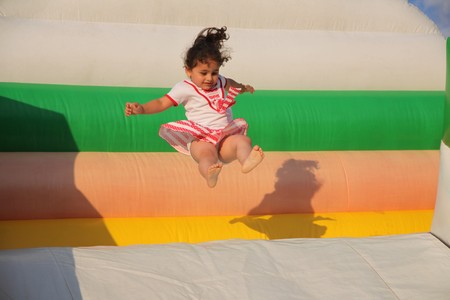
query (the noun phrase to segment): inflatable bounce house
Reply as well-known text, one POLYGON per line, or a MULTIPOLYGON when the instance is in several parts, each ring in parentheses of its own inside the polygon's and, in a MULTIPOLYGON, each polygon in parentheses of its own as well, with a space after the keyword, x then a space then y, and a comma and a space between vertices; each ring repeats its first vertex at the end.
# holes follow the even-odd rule
POLYGON ((0 2, 0 245, 0 299, 434 299, 450 299, 450 120, 449 45, 431 20, 405 0, 287 0, 210 1, 102 0, 89 1, 49 0, 24 1, 4 0, 0 2), (166 94, 174 84, 184 79, 183 55, 198 33, 207 26, 227 27, 230 38, 226 43, 233 58, 220 69, 223 75, 255 86, 255 93, 238 95, 233 114, 248 120, 251 139, 265 150, 265 161, 249 174, 242 174, 238 163, 225 164, 216 188, 208 188, 191 157, 177 153, 157 134, 161 124, 185 118, 183 107, 175 107, 156 115, 124 116, 125 102, 144 102, 166 94))

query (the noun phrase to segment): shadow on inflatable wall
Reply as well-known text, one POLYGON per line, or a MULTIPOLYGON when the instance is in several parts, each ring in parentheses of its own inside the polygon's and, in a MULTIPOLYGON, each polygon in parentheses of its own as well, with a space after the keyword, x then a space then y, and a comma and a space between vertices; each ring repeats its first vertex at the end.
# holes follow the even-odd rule
POLYGON ((48 246, 70 245, 74 243, 86 245, 99 244, 98 238, 101 237, 101 244, 112 245, 116 244, 101 220, 101 216, 84 195, 76 187, 74 175, 74 165, 78 149, 66 119, 62 114, 37 107, 4 97, 0 97, 0 124, 2 129, 0 135, 0 151, 4 153, 0 158, 0 196, 0 220, 26 220, 41 219, 44 225, 42 232, 21 232, 29 230, 25 225, 22 231, 19 226, 13 227, 16 229, 14 239, 18 245, 25 245, 31 239, 42 244, 51 240, 53 244, 48 246), (59 229, 52 228, 56 223, 50 223, 46 228, 45 219, 57 220, 66 218, 97 218, 94 226, 85 226, 80 229, 78 223, 73 223, 67 231, 59 229), (70 232, 86 233, 76 237, 70 237, 70 232), (85 240, 80 242, 80 238, 85 240))
POLYGON ((244 224, 251 229, 262 233, 266 235, 268 239, 301 238, 305 237, 310 238, 318 238, 325 234, 327 227, 321 225, 315 224, 315 221, 327 220, 331 219, 313 215, 315 214, 311 203, 314 196, 321 187, 321 183, 316 179, 315 172, 319 167, 318 161, 289 159, 284 162, 282 166, 278 169, 276 174, 277 180, 274 186, 274 192, 265 195, 260 204, 249 211, 247 216, 236 218, 229 222, 233 224, 239 222, 244 224), (288 214, 294 207, 296 211, 305 212, 302 214, 288 214))

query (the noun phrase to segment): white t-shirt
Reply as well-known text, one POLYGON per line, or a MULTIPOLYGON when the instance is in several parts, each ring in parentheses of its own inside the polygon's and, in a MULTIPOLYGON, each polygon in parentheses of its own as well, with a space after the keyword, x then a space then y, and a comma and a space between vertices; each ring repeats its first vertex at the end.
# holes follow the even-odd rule
POLYGON ((186 111, 186 115, 187 119, 194 122, 211 129, 221 129, 227 126, 233 119, 231 108, 227 108, 224 113, 220 113, 217 108, 216 103, 219 99, 217 98, 225 99, 225 87, 228 80, 224 77, 220 75, 216 88, 210 91, 206 91, 197 86, 191 80, 185 80, 178 83, 171 89, 167 95, 174 103, 176 105, 182 104, 186 111))

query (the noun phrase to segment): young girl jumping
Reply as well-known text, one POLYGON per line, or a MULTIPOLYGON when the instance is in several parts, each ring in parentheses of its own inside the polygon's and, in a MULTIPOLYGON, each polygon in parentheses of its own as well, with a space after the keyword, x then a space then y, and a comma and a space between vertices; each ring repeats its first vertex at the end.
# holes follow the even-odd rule
POLYGON ((226 78, 219 74, 220 67, 231 58, 222 48, 224 41, 229 38, 226 27, 218 28, 213 27, 202 30, 198 35, 192 46, 187 52, 184 63, 187 79, 176 84, 167 94, 160 98, 152 100, 144 104, 134 103, 126 103, 125 112, 126 116, 141 114, 152 114, 161 112, 173 106, 183 105, 188 119, 164 124, 160 127, 159 135, 178 151, 185 154, 190 154, 197 163, 200 174, 206 179, 207 185, 211 188, 215 186, 224 163, 228 163, 237 159, 240 163, 242 172, 247 173, 254 169, 264 158, 263 150, 257 145, 253 146, 251 140, 247 135, 248 123, 243 119, 233 119, 231 106, 235 104, 235 96, 247 92, 254 93, 254 87, 238 83, 230 78, 226 78))

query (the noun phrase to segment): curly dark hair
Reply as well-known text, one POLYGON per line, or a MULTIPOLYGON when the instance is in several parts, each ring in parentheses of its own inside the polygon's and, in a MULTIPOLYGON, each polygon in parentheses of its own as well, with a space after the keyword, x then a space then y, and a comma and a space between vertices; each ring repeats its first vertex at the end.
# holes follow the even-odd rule
POLYGON ((211 27, 203 29, 198 35, 193 44, 191 48, 187 51, 184 63, 186 68, 190 69, 194 68, 198 62, 205 63, 210 60, 217 62, 221 66, 226 62, 232 58, 227 51, 222 50, 224 41, 228 40, 229 36, 226 32, 227 28, 225 25, 221 28, 211 27))

